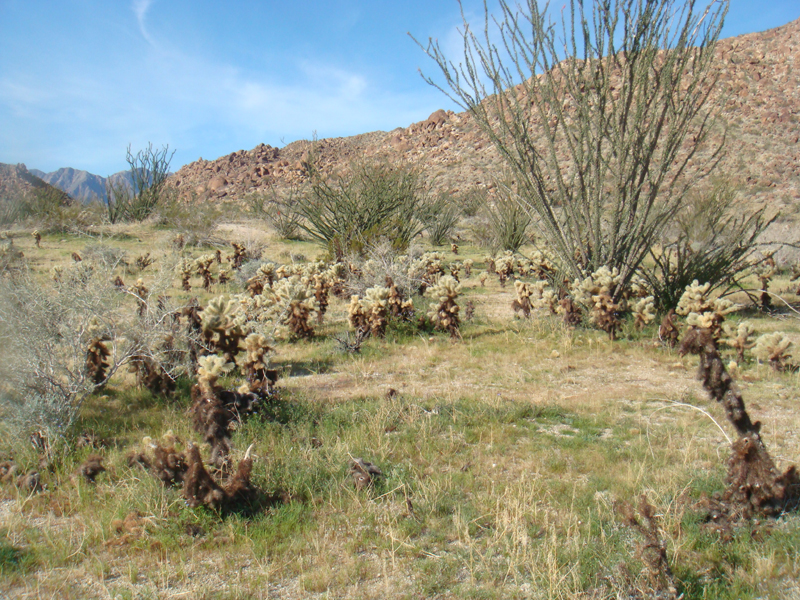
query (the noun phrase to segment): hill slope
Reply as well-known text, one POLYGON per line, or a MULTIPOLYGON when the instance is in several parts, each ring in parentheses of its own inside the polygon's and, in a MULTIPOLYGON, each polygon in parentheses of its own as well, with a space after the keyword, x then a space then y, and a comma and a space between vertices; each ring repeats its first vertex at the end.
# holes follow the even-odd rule
MULTIPOLYGON (((764 32, 721 40, 716 49, 715 70, 720 74, 720 82, 711 100, 719 108, 722 123, 727 126, 727 153, 717 171, 718 175, 735 177, 744 185, 750 199, 769 202, 776 207, 793 212, 800 204, 800 44, 800 23, 799 19, 784 26, 764 32)), ((330 171, 340 169, 354 159, 386 158, 393 161, 401 160, 418 166, 439 190, 454 192, 475 187, 493 187, 492 176, 502 172, 502 165, 494 149, 467 114, 439 110, 424 121, 388 132, 373 132, 350 137, 319 140, 314 147, 321 169, 330 171)), ((185 165, 170 178, 186 198, 237 200, 248 193, 262 191, 272 182, 279 187, 303 180, 305 175, 304 163, 312 146, 311 141, 297 141, 279 149, 262 144, 249 151, 240 150, 212 161, 202 160, 185 165)))

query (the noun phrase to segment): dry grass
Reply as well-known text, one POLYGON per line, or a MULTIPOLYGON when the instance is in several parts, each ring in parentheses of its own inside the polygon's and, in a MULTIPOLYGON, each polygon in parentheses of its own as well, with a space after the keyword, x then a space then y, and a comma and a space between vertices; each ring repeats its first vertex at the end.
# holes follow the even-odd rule
MULTIPOLYGON (((385 339, 369 338, 358 355, 338 352, 333 336, 347 330, 347 301, 334 299, 314 340, 279 344, 273 362, 281 371, 282 402, 264 419, 250 419, 232 434, 235 461, 255 442, 254 485, 267 492, 285 490, 297 498, 251 518, 186 507, 178 489, 170 489, 142 470, 126 466, 124 455, 147 435, 156 440, 169 429, 185 441, 196 439, 185 411, 189 402, 186 389, 170 402, 130 388, 130 380, 120 379, 87 403, 76 429, 91 429, 111 442, 105 450, 79 449, 64 457, 46 477, 47 491, 31 497, 5 486, 0 511, 0 595, 11 598, 404 598, 630 598, 621 562, 635 581, 643 565, 636 557, 637 532, 626 526, 616 507, 645 493, 656 510, 672 569, 686 598, 792 598, 798 594, 800 519, 790 514, 765 527, 744 526, 725 544, 703 529, 696 503, 701 494, 722 490, 728 447, 720 426, 731 434, 721 408, 708 399, 695 377, 696 359, 657 345, 653 326, 640 335, 624 330, 620 341, 610 343, 605 332, 566 328, 556 317, 513 318, 513 285, 501 289, 495 277, 478 285, 482 252, 462 243, 458 259, 475 258, 473 278, 462 280, 463 298, 475 301, 475 320, 461 325, 461 340, 390 325, 385 339), (386 476, 358 492, 347 469, 355 456, 376 464, 386 476), (92 486, 73 474, 91 453, 102 453, 106 469, 92 486), (114 524, 137 511, 142 525, 135 533, 116 530, 114 524)), ((741 365, 738 385, 780 469, 797 460, 800 413, 796 407, 800 377, 751 362, 741 365)), ((217 235, 235 242, 246 234, 263 246, 264 258, 289 263, 292 255, 317 258, 320 249, 303 242, 281 242, 249 223, 220 228, 217 235)), ((38 251, 29 233, 18 238, 35 271, 44 274, 86 247, 83 238, 44 239, 38 251)), ((141 225, 118 231, 108 244, 132 255, 167 252, 171 234, 141 225)), ((782 320, 749 314, 761 333, 779 327, 799 342, 800 324, 789 314, 782 320)), ((34 460, 32 452, 4 443, 21 462, 34 460)), ((239 291, 234 282, 200 295, 201 302, 226 290, 239 291)))

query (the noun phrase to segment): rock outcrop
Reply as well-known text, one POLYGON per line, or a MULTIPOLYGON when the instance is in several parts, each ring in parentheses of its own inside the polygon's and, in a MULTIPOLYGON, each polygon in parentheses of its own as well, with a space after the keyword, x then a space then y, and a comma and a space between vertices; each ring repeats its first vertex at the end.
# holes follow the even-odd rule
MULTIPOLYGON (((326 173, 341 170, 354 160, 375 160, 403 161, 420 169, 436 189, 452 193, 475 187, 492 188, 496 177, 502 173, 502 164, 494 148, 466 113, 437 110, 426 120, 387 132, 374 132, 350 137, 294 142, 280 149, 262 144, 249 151, 241 150, 212 161, 201 160, 185 165, 169 180, 187 199, 216 200, 237 200, 249 193, 263 191, 271 184, 281 187, 303 181, 307 177, 309 153, 314 152, 317 167, 326 173)), ((727 152, 716 172, 721 176, 732 177, 744 185, 749 199, 756 202, 767 201, 777 209, 800 206, 800 23, 799 19, 779 28, 720 41, 716 50, 715 70, 719 75, 719 82, 710 101, 720 109, 720 124, 727 127, 727 152)))

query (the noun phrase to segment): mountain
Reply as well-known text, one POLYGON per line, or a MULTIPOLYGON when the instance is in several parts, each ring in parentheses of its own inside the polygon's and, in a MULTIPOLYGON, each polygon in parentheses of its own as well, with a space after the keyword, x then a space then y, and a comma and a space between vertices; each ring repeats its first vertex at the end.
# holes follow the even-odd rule
POLYGON ((28 200, 34 197, 37 193, 54 194, 53 198, 59 198, 62 203, 67 204, 73 201, 68 194, 52 186, 29 171, 24 164, 12 165, 0 163, 0 212, 6 216, 8 206, 18 206, 21 201, 28 200))
MULTIPOLYGON (((290 185, 307 178, 305 163, 313 147, 318 167, 327 172, 340 170, 354 159, 404 161, 417 166, 438 190, 457 192, 476 187, 491 189, 494 185, 491 175, 503 173, 502 162, 494 148, 467 114, 439 110, 423 121, 388 132, 379 131, 343 138, 322 139, 317 142, 297 141, 279 149, 262 144, 249 151, 241 150, 214 160, 200 160, 186 165, 171 176, 170 181, 186 199, 209 200, 236 200, 249 193, 264 191, 271 183, 278 187, 290 185)), ((727 126, 727 151, 716 171, 717 175, 734 178, 743 185, 748 197, 753 201, 766 202, 787 213, 800 209, 800 28, 799 19, 776 29, 721 40, 716 47, 713 69, 719 74, 719 82, 709 102, 719 109, 721 123, 727 126)))
POLYGON ((84 171, 66 167, 50 173, 45 173, 36 169, 31 169, 30 172, 44 181, 66 192, 73 198, 86 202, 98 199, 107 202, 106 185, 109 180, 113 183, 130 182, 130 173, 126 171, 119 172, 107 178, 84 171))

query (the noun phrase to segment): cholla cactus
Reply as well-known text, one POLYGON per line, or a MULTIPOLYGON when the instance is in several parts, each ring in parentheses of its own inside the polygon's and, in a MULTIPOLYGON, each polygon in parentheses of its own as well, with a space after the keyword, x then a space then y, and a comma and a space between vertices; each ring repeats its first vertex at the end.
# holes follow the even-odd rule
POLYGON ((370 329, 367 313, 358 295, 353 295, 352 294, 348 312, 349 322, 351 326, 357 332, 367 333, 370 329))
POLYGON ((314 332, 312 324, 317 315, 319 308, 311 282, 308 278, 295 275, 288 278, 277 281, 265 301, 267 308, 264 317, 276 325, 278 331, 285 329, 292 335, 298 337, 309 338, 313 336, 314 332))
POLYGON ((721 340, 727 345, 735 349, 737 353, 737 359, 738 363, 743 363, 745 359, 744 352, 754 347, 755 343, 750 339, 755 331, 751 323, 744 321, 739 324, 737 330, 727 324, 722 326, 727 337, 721 340))
POLYGON ((201 328, 204 339, 217 351, 223 352, 227 361, 232 361, 239 351, 240 342, 246 335, 243 327, 245 319, 239 309, 239 304, 236 298, 227 298, 223 295, 211 300, 206 308, 200 313, 201 321, 201 328))
POLYGON ((709 300, 707 294, 710 288, 709 282, 701 286, 696 279, 692 284, 687 287, 680 299, 676 310, 677 314, 686 316, 686 323, 692 327, 709 329, 714 339, 718 341, 721 335, 721 325, 724 320, 724 316, 740 308, 727 300, 720 298, 709 300))
POLYGON ((498 275, 501 287, 505 287, 506 282, 514 273, 514 266, 515 260, 513 255, 510 251, 506 251, 503 255, 494 260, 494 267, 498 275))
POLYGON ((761 335, 756 341, 753 352, 759 359, 768 361, 773 369, 777 371, 783 371, 790 367, 788 361, 792 355, 787 351, 793 346, 793 342, 782 332, 773 332, 773 333, 761 335))
POLYGON ((454 243, 452 243, 451 246, 451 250, 453 254, 458 255, 459 248, 458 244, 454 243))
POLYGON ((205 398, 214 398, 221 389, 217 385, 218 378, 232 371, 235 366, 233 362, 227 361, 224 357, 217 355, 209 355, 198 358, 198 368, 197 373, 199 386, 202 393, 205 398))
POLYGON ((602 266, 583 280, 577 279, 574 281, 571 289, 573 296, 576 301, 588 306, 595 303, 593 296, 607 295, 613 298, 621 278, 617 268, 610 269, 606 266, 602 266))
POLYGON ((389 290, 389 294, 388 301, 390 314, 396 318, 407 320, 411 320, 414 316, 414 308, 413 301, 405 298, 401 290, 395 284, 393 280, 390 276, 386 276, 385 280, 386 286, 389 290))
POLYGON ((531 284, 516 280, 515 283, 515 289, 517 297, 512 303, 512 308, 516 313, 521 311, 526 318, 529 318, 531 314, 531 297, 534 293, 535 288, 531 284))
POLYGON ((275 279, 275 267, 274 263, 270 262, 261 265, 254 276, 249 279, 246 283, 246 289, 252 297, 262 294, 265 287, 269 287, 271 288, 275 279))
POLYGON ((485 287, 487 279, 488 279, 488 274, 487 272, 483 272, 479 277, 479 279, 481 287, 485 287))
POLYGON ((387 287, 378 286, 366 289, 365 296, 361 301, 365 311, 371 335, 382 338, 385 334, 389 309, 389 295, 390 291, 387 287))
POLYGON ((429 295, 436 300, 430 304, 429 317, 437 329, 444 331, 448 331, 453 339, 459 335, 459 307, 455 302, 461 291, 461 286, 452 276, 445 276, 440 278, 436 285, 429 290, 429 295))
POLYGON ((654 308, 654 300, 653 296, 646 296, 633 305, 632 310, 634 317, 634 326, 639 331, 643 330, 646 325, 650 323, 655 319, 654 308))
POLYGON ((42 240, 41 235, 39 231, 38 230, 34 230, 31 235, 34 239, 35 245, 38 248, 40 248, 41 238, 42 240))
POLYGON ((769 284, 776 272, 776 264, 774 259, 772 256, 768 256, 755 270, 755 274, 759 278, 761 289, 760 301, 762 310, 768 310, 772 307, 770 295, 768 291, 769 284))
POLYGON ((555 272, 555 268, 552 262, 546 254, 536 249, 532 254, 529 261, 529 272, 534 275, 538 279, 543 280, 548 278, 551 274, 555 272))
POLYGON ((192 274, 194 271, 194 263, 185 259, 180 263, 179 268, 181 277, 181 281, 182 289, 188 292, 192 290, 190 281, 192 274))
POLYGON ((93 337, 87 345, 85 367, 87 376, 93 381, 95 385, 100 385, 107 379, 110 366, 108 359, 112 353, 106 345, 107 338, 101 337, 93 337))
POLYGON ((612 297, 606 292, 592 296, 593 305, 590 314, 590 322, 600 329, 606 332, 611 340, 615 340, 617 333, 621 326, 621 322, 618 316, 620 306, 613 302, 612 297))
POLYGON ((532 307, 539 309, 546 309, 552 315, 558 314, 559 300, 557 295, 552 289, 547 287, 547 281, 538 281, 530 285, 532 292, 532 307))
POLYGON ((474 263, 475 262, 471 259, 465 259, 463 262, 464 271, 467 278, 471 278, 472 270, 474 263))
POLYGON ((234 253, 229 259, 233 270, 238 270, 242 265, 247 256, 247 253, 245 245, 240 243, 232 242, 231 245, 233 249, 234 253))
POLYGON ((268 355, 274 351, 267 337, 256 333, 252 333, 244 339, 243 344, 244 353, 239 355, 237 362, 241 370, 245 375, 248 382, 237 391, 243 393, 268 393, 277 378, 277 372, 268 368, 268 355))
POLYGON ((420 292, 422 295, 427 287, 434 285, 439 278, 444 275, 444 270, 442 265, 446 258, 441 252, 426 252, 418 259, 413 262, 409 269, 409 277, 421 281, 420 292))
POLYGON ((457 262, 454 262, 449 265, 450 275, 458 281, 460 281, 460 275, 461 263, 457 262))
POLYGON ((147 298, 149 290, 144 284, 142 279, 140 277, 130 289, 131 292, 136 296, 138 305, 138 315, 143 317, 147 309, 147 298))
POLYGON ((325 269, 323 263, 315 263, 307 269, 307 276, 310 277, 314 287, 314 294, 318 304, 318 321, 321 325, 329 303, 329 298, 330 292, 339 279, 343 268, 340 264, 334 265, 325 269))
POLYGON ((211 271, 211 267, 214 262, 214 256, 209 254, 210 255, 204 255, 195 260, 195 265, 198 275, 203 279, 203 288, 209 290, 214 281, 213 275, 211 271))
POLYGON ((495 274, 496 272, 495 259, 491 256, 487 256, 485 257, 486 265, 486 272, 489 274, 495 274))

